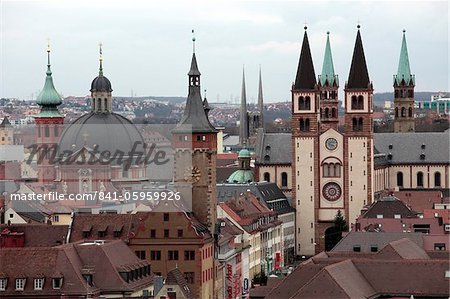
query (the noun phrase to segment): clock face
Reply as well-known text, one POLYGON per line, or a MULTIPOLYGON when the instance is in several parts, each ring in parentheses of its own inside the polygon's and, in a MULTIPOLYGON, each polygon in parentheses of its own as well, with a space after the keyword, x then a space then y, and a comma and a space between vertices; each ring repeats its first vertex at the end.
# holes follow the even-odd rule
POLYGON ((184 172, 184 179, 189 182, 191 183, 195 183, 199 181, 200 179, 200 175, 201 175, 200 171, 197 167, 193 166, 189 166, 188 168, 187 166, 184 172))
POLYGON ((337 140, 334 138, 329 138, 327 139, 325 144, 327 149, 330 150, 335 150, 337 148, 338 144, 337 140))
POLYGON ((331 182, 326 184, 325 184, 322 191, 323 196, 329 201, 334 201, 338 200, 341 196, 342 192, 341 188, 337 183, 331 182))

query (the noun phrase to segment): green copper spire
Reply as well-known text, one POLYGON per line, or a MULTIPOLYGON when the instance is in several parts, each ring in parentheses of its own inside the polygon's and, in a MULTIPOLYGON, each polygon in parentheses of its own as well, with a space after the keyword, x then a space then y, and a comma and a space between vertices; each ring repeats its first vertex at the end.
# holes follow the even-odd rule
POLYGON ((50 45, 48 45, 47 51, 48 61, 47 66, 46 77, 44 87, 40 93, 37 98, 37 104, 41 106, 41 111, 37 116, 46 117, 59 117, 61 116, 58 111, 57 106, 62 104, 62 99, 56 90, 53 83, 51 67, 50 60, 50 45))
POLYGON ((327 32, 327 39, 325 51, 323 64, 321 77, 320 81, 323 87, 325 84, 328 79, 328 85, 333 85, 335 81, 335 77, 334 68, 331 49, 329 36, 330 32, 327 32))
POLYGON ((411 83, 414 84, 414 79, 412 75, 411 74, 409 60, 405 32, 407 31, 403 30, 403 34, 402 43, 399 62, 397 75, 395 79, 395 84, 400 85, 403 79, 405 80, 405 84, 408 85, 411 83))

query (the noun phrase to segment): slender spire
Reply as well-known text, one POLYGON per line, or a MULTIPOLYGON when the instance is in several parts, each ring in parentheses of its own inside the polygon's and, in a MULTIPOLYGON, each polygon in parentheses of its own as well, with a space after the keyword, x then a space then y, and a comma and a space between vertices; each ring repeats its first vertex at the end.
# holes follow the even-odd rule
POLYGON ((260 113, 260 127, 264 128, 264 116, 263 118, 264 111, 263 94, 262 79, 261 68, 261 64, 259 67, 259 77, 258 96, 258 109, 260 113))
POLYGON ((347 83, 346 88, 353 89, 365 89, 369 87, 370 82, 364 52, 362 41, 360 33, 360 25, 358 24, 357 28, 358 28, 352 60, 350 71, 347 83))
POLYGON ((206 96, 206 88, 204 91, 204 94, 203 107, 207 116, 208 116, 210 109, 211 111, 211 106, 210 106, 206 96))
POLYGON ((308 39, 307 32, 307 27, 306 24, 304 28, 305 30, 298 66, 297 73, 294 85, 294 89, 314 89, 316 84, 315 72, 308 39))
POLYGON ((321 77, 320 79, 322 86, 325 85, 327 80, 329 85, 333 85, 335 81, 335 77, 334 68, 331 49, 330 40, 330 32, 327 32, 327 39, 325 51, 323 64, 321 77))
POLYGON ((102 76, 103 76, 103 68, 102 61, 103 63, 102 50, 102 44, 100 41, 99 46, 99 75, 102 76))
POLYGON ((242 81, 241 99, 240 116, 240 146, 244 146, 248 145, 248 129, 247 108, 246 96, 245 75, 245 70, 243 66, 242 81))
POLYGON ((407 46, 405 30, 403 30, 403 35, 401 49, 398 68, 396 79, 396 82, 399 86, 404 78, 405 81, 405 85, 409 85, 411 81, 413 81, 411 74, 407 46))

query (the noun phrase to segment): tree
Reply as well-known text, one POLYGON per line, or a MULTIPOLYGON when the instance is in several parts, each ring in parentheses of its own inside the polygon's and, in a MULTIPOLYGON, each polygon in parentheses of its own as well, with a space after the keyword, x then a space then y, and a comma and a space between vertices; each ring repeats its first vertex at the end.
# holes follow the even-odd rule
POLYGON ((348 230, 348 226, 346 221, 341 211, 342 210, 338 210, 338 211, 335 217, 334 221, 334 225, 337 229, 338 231, 343 232, 348 230))

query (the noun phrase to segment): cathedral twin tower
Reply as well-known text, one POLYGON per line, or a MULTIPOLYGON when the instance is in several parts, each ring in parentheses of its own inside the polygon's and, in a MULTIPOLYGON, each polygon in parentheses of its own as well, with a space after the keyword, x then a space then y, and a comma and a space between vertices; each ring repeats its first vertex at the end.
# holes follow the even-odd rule
POLYGON ((339 80, 334 71, 329 35, 327 37, 324 62, 321 75, 316 79, 306 27, 295 81, 292 86, 292 131, 293 165, 293 195, 296 212, 296 247, 298 254, 311 255, 329 248, 335 235, 333 225, 333 220, 340 209, 347 221, 356 219, 363 206, 372 202, 373 137, 372 113, 373 87, 368 74, 359 25, 348 79, 344 90, 345 124, 343 132, 338 131, 338 117, 339 103, 338 96, 339 80))

